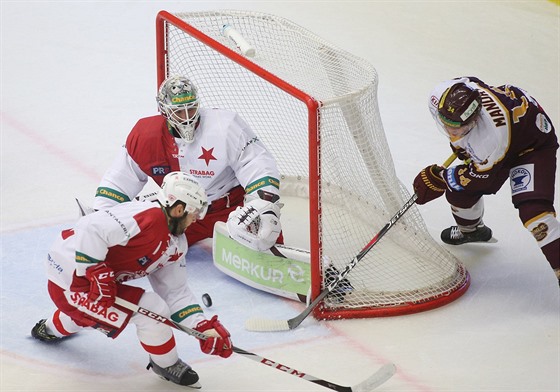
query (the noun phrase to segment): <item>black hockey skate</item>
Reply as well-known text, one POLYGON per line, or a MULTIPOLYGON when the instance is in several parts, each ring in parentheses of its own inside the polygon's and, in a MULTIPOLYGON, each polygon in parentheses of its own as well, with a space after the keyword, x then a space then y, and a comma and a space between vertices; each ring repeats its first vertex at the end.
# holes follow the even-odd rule
POLYGON ((470 232, 462 232, 458 226, 452 226, 442 231, 441 236, 441 240, 445 243, 453 245, 458 245, 470 242, 487 242, 491 240, 492 236, 492 230, 488 227, 484 225, 478 225, 474 231, 470 232))
POLYGON ((42 319, 32 328, 31 333, 32 337, 41 341, 50 343, 57 342, 61 341, 63 338, 48 333, 46 326, 46 319, 42 319))
MULTIPOLYGON (((328 300, 335 303, 339 303, 343 302, 346 295, 354 290, 353 286, 351 284, 348 279, 344 278, 338 284, 327 296, 328 300)), ((339 272, 337 268, 331 265, 325 271, 325 286, 327 286, 333 281, 334 281, 339 274, 339 272)))
POLYGON ((147 370, 151 368, 157 375, 166 380, 180 385, 187 386, 191 388, 200 389, 201 385, 198 381, 200 376, 187 364, 180 359, 175 364, 165 368, 159 366, 150 359, 147 370))

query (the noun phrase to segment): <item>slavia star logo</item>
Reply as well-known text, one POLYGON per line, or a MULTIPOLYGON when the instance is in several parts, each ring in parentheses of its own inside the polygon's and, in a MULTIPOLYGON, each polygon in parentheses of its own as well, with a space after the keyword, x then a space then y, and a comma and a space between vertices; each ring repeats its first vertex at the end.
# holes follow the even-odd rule
POLYGON ((215 147, 213 147, 209 149, 208 150, 203 147, 201 147, 202 149, 202 154, 197 158, 200 159, 204 159, 206 163, 207 166, 209 166, 209 162, 212 160, 218 160, 212 155, 214 148, 215 147))

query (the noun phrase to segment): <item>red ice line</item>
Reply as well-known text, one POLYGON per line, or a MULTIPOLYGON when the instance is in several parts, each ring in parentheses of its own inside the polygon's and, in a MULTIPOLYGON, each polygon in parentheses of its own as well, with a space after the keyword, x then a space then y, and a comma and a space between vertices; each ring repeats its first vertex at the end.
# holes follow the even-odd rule
MULTIPOLYGON (((329 324, 328 328, 337 335, 348 340, 348 345, 352 346, 354 350, 359 351, 367 357, 373 358, 377 364, 382 364, 392 362, 394 362, 374 350, 364 347, 361 341, 344 332, 335 326, 336 322, 329 324)), ((394 379, 399 379, 409 385, 408 390, 418 392, 432 392, 432 389, 425 385, 419 380, 402 369, 396 363, 397 371, 393 378, 394 379)), ((391 379, 387 382, 390 383, 391 379)))
POLYGON ((0 120, 17 131, 21 134, 27 137, 34 143, 43 148, 46 152, 67 163, 71 167, 97 181, 101 180, 101 175, 95 170, 88 166, 83 164, 81 160, 73 156, 63 149, 50 142, 39 133, 4 112, 0 112, 0 120))

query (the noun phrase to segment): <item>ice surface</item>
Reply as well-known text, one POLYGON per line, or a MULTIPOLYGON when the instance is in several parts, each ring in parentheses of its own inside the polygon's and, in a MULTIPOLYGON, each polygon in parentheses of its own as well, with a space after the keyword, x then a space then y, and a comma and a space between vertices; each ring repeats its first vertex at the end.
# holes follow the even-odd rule
MULTIPOLYGON (((74 197, 90 203, 100 178, 137 119, 155 113, 155 15, 162 8, 171 12, 233 8, 268 12, 288 18, 354 54, 368 59, 380 73, 379 106, 399 178, 408 185, 423 166, 441 161, 450 154, 445 139, 438 133, 427 110, 427 94, 438 81, 461 75, 474 75, 494 84, 513 83, 528 90, 545 107, 557 126, 560 122, 560 7, 549 1, 499 2, 448 1, 280 2, 211 2, 1 1, 1 290, 0 391, 177 391, 186 389, 165 382, 145 370, 147 359, 131 328, 113 341, 91 330, 57 345, 44 345, 29 337, 30 327, 53 310, 47 294, 42 261, 54 236, 78 216, 74 197)), ((208 243, 193 247, 189 256, 190 283, 197 294, 210 293, 214 303, 207 314, 219 314, 233 335, 236 346, 342 385, 356 385, 387 361, 397 364, 397 374, 378 390, 391 391, 560 391, 559 287, 545 259, 519 221, 506 186, 495 196, 486 198, 486 221, 500 242, 492 245, 473 244, 449 249, 465 263, 472 277, 472 286, 462 298, 444 307, 424 313, 390 318, 320 322, 309 318, 295 331, 261 334, 244 331, 243 324, 249 316, 293 317, 304 309, 302 305, 251 289, 218 272, 211 264, 208 243)), ((180 355, 199 372, 204 391, 320 391, 326 389, 236 356, 227 360, 201 355, 196 340, 177 332, 180 355)), ((420 208, 433 236, 453 222, 444 199, 440 199, 420 208)))

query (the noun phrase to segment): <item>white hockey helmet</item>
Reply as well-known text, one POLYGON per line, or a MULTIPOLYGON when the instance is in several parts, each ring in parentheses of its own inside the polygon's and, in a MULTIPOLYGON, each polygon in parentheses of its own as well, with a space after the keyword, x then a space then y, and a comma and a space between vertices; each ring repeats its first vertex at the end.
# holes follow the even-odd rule
POLYGON ((191 81, 185 77, 179 76, 171 76, 164 80, 160 86, 158 94, 156 98, 159 110, 184 141, 191 143, 194 139, 194 133, 199 117, 199 102, 197 89, 191 81))
POLYGON ((191 176, 183 172, 178 171, 169 173, 165 176, 160 190, 158 193, 157 198, 161 205, 165 207, 172 207, 178 201, 185 203, 185 209, 187 213, 196 215, 197 219, 203 219, 206 214, 208 207, 207 196, 205 191, 201 185, 191 176))

